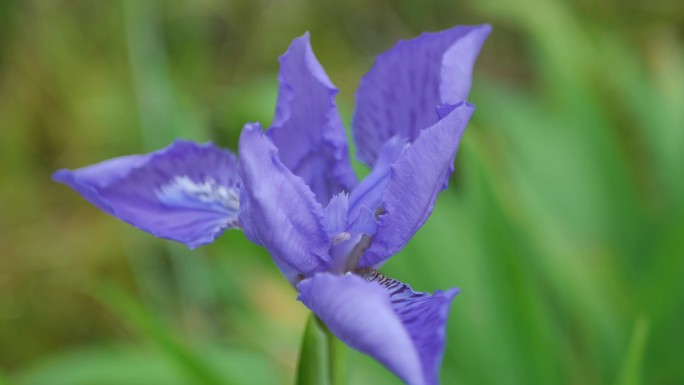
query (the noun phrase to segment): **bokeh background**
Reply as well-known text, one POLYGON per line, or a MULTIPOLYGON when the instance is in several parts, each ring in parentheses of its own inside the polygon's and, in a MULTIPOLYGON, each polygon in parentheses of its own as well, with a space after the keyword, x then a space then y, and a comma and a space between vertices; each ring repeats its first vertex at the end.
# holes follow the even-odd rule
MULTIPOLYGON (((450 189, 442 193, 430 221, 382 271, 425 292, 457 285, 463 289, 452 305, 442 376, 444 384, 684 384, 684 17, 684 3, 676 0, 526 0, 400 1, 231 0, 163 1, 1 0, 0 17, 0 385, 288 384, 294 380, 298 348, 307 313, 263 249, 248 243, 240 232, 229 232, 212 245, 191 252, 182 246, 154 238, 103 214, 66 187, 50 182, 50 173, 61 167, 75 168, 120 155, 147 152, 167 145, 176 137, 211 141, 233 149, 245 121, 271 122, 277 89, 277 59, 292 39, 309 29, 317 56, 340 91, 338 103, 347 124, 353 111, 353 91, 375 56, 401 39, 459 24, 492 23, 494 30, 477 63, 471 100, 479 107, 464 137, 450 189)), ((351 351, 350 384, 400 384, 389 372, 365 356, 351 351)))

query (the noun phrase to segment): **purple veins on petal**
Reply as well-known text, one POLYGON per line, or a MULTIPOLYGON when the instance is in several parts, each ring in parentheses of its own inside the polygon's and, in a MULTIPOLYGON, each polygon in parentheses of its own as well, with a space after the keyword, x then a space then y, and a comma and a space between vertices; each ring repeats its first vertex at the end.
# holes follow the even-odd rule
POLYGON ((263 132, 258 124, 249 124, 244 127, 239 144, 239 156, 243 183, 240 195, 240 206, 239 219, 247 238, 267 249, 280 269, 290 282, 295 282, 299 276, 309 276, 317 272, 326 270, 331 263, 328 251, 332 243, 326 231, 324 211, 303 179, 293 174, 279 159, 277 149, 263 132))
POLYGON ((360 267, 374 267, 379 265, 402 249, 413 235, 425 222, 431 213, 438 195, 450 175, 462 134, 474 110, 474 106, 465 103, 455 106, 447 116, 422 132, 412 145, 407 149, 405 154, 391 166, 391 174, 382 195, 382 205, 384 212, 379 218, 377 231, 372 243, 361 258, 360 267))
POLYGON ((54 180, 68 185, 102 210, 156 236, 181 242, 192 248, 210 243, 227 228, 240 228, 237 220, 239 203, 237 199, 240 181, 237 159, 231 152, 217 148, 210 143, 201 144, 179 140, 166 148, 144 155, 136 155, 117 158, 75 170, 59 170, 53 176, 54 180))
POLYGON ((435 111, 436 106, 447 103, 452 104, 466 100, 470 89, 473 66, 479 52, 491 30, 489 24, 478 26, 460 26, 434 33, 424 33, 413 39, 398 42, 393 48, 378 56, 372 68, 362 79, 356 94, 356 108, 352 124, 352 129, 357 146, 359 158, 370 166, 374 165, 381 147, 390 138, 397 135, 407 138, 410 142, 414 141, 422 130, 434 124, 439 118, 435 111))
POLYGON ((335 335, 350 346, 376 359, 409 385, 435 385, 439 383, 439 371, 444 350, 446 322, 451 301, 457 293, 456 289, 431 294, 415 292, 407 285, 385 277, 376 271, 362 270, 359 276, 350 274, 339 276, 323 273, 301 282, 297 286, 300 292, 299 299, 321 319, 335 335))
POLYGON ((308 32, 292 42, 286 53, 280 57, 279 90, 276 112, 272 126, 267 130, 267 135, 278 149, 281 162, 295 174, 301 177, 314 193, 319 203, 324 205, 336 194, 342 191, 350 191, 356 183, 356 178, 350 163, 345 131, 335 103, 335 97, 338 91, 329 79, 323 68, 317 60, 311 47, 308 32))

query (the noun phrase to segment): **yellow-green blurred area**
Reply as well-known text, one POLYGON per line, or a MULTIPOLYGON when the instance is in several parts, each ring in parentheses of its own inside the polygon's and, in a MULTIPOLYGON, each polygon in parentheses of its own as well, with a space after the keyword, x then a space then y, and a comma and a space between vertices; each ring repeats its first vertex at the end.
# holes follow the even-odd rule
MULTIPOLYGON (((684 3, 678 0, 366 1, 299 1, 1 0, 0 17, 0 385, 293 384, 299 346, 308 313, 263 249, 247 242, 239 231, 230 231, 212 245, 195 250, 150 236, 99 211, 70 189, 49 180, 57 168, 76 168, 117 156, 151 151, 167 145, 176 137, 216 143, 235 150, 242 124, 257 120, 268 126, 273 114, 277 88, 278 57, 294 38, 310 30, 314 51, 340 91, 338 102, 346 123, 351 119, 355 87, 376 56, 399 39, 460 24, 491 23, 494 28, 476 66, 471 100, 478 108, 465 134, 449 189, 441 194, 432 217, 405 249, 386 264, 382 271, 424 292, 460 286, 450 314, 442 375, 443 384, 684 384, 684 37, 684 3)), ((390 373, 369 358, 350 351, 349 384, 400 384, 390 373)))

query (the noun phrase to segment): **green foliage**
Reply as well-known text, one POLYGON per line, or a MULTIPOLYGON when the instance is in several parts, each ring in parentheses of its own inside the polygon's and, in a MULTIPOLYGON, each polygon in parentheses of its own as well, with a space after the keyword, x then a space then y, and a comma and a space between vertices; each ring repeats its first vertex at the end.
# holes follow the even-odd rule
MULTIPOLYGON (((385 273, 426 291, 458 286, 463 290, 453 303, 442 375, 444 384, 671 384, 684 382, 684 333, 684 178, 680 176, 684 158, 684 79, 683 8, 677 1, 657 0, 646 9, 639 1, 608 2, 526 0, 516 1, 302 1, 264 2, 207 0, 195 2, 122 0, 106 1, 0 1, 0 286, 0 384, 36 385, 137 384, 291 384, 295 376, 301 334, 324 333, 306 322, 307 312, 261 248, 249 244, 239 232, 230 232, 213 245, 194 251, 145 235, 98 212, 69 190, 48 180, 51 172, 60 167, 74 168, 119 155, 157 149, 179 136, 235 148, 240 129, 246 121, 270 122, 276 94, 277 57, 294 37, 310 29, 315 52, 340 91, 339 102, 346 123, 351 119, 354 88, 374 57, 398 39, 459 24, 492 23, 495 29, 478 62, 471 99, 478 108, 464 139, 449 190, 441 194, 432 217, 406 248, 382 268, 385 273)), ((350 352, 348 384, 397 384, 401 382, 368 357, 350 352)), ((335 345, 328 355, 349 353, 335 345)))

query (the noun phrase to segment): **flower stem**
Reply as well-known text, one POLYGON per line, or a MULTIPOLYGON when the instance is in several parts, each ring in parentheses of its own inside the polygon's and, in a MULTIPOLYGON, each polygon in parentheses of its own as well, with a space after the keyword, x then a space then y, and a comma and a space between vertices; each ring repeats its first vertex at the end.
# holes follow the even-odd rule
POLYGON ((321 321, 312 313, 308 320, 303 334, 298 367, 297 372, 296 385, 345 385, 347 377, 346 369, 347 359, 347 349, 345 345, 335 337, 321 321))
POLYGON ((319 319, 319 323, 325 328, 327 337, 328 347, 328 351, 330 382, 331 385, 343 385, 347 384, 348 356, 347 346, 335 336, 332 333, 319 319))

